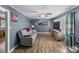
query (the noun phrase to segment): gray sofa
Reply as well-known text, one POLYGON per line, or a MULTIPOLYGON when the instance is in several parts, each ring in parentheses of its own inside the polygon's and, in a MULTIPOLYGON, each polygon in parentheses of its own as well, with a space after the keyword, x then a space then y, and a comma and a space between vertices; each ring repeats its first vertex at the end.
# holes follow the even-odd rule
POLYGON ((20 41, 20 45, 25 46, 32 46, 35 42, 37 34, 37 31, 36 30, 32 30, 32 34, 31 32, 30 35, 27 35, 23 36, 21 31, 20 31, 17 33, 19 37, 20 41))

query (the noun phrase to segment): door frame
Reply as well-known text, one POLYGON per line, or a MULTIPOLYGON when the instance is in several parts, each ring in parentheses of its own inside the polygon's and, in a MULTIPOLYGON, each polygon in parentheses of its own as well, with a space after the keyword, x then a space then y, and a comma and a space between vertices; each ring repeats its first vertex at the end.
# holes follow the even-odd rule
POLYGON ((72 46, 75 46, 76 43, 75 38, 76 40, 75 33, 76 30, 75 25, 75 15, 76 11, 72 12, 71 13, 71 22, 74 24, 70 26, 72 26, 72 28, 71 32, 73 32, 74 29, 74 33, 72 34, 74 34, 72 44, 72 46))
POLYGON ((4 8, 0 6, 0 10, 5 11, 3 12, 7 12, 7 16, 6 27, 6 33, 5 40, 6 38, 5 43, 5 51, 7 54, 10 50, 10 11, 9 10, 4 8))

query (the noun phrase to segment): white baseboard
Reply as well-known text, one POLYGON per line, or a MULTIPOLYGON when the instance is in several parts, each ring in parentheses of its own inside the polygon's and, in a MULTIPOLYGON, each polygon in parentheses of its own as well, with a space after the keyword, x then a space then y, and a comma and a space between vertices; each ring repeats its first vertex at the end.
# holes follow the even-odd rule
POLYGON ((9 52, 10 53, 12 53, 15 49, 16 48, 20 45, 18 44, 12 48, 9 52))
POLYGON ((37 32, 37 34, 49 34, 51 32, 37 32))

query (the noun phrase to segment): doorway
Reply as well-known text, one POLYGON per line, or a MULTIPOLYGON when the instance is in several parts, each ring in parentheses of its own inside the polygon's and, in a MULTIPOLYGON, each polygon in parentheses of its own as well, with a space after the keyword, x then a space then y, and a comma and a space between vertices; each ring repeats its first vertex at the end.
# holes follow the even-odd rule
POLYGON ((6 9, 2 7, 0 7, 0 53, 4 53, 9 52, 9 21, 10 17, 9 19, 10 14, 9 16, 9 11, 6 9))

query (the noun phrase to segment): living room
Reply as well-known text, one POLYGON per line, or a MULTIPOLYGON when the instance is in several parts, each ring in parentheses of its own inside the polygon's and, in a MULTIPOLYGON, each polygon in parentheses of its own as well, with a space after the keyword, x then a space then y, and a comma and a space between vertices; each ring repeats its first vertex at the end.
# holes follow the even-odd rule
MULTIPOLYGON (((75 13, 74 11, 79 9, 79 7, 78 6, 70 5, 35 5, 37 6, 33 5, 2 5, 0 6, 8 10, 9 10, 10 13, 9 18, 10 16, 9 23, 9 28, 10 32, 9 33, 10 37, 9 37, 7 45, 8 45, 8 52, 17 53, 64 53, 77 52, 78 48, 78 41, 77 44, 76 45, 74 39, 72 39, 73 37, 74 36, 70 37, 75 34, 73 34, 74 31, 74 20, 72 21, 70 20, 69 22, 70 16, 73 16, 70 18, 74 19, 73 17, 75 16, 74 13, 75 13), (73 25, 71 25, 71 21, 73 24, 73 25), (70 32, 71 34, 72 35, 70 35, 70 32)), ((78 39, 78 33, 77 31, 76 33, 77 41, 78 39)), ((76 27, 76 29, 78 32, 78 27, 76 27)), ((75 26, 79 24, 78 23, 76 24, 75 25, 75 26)))

